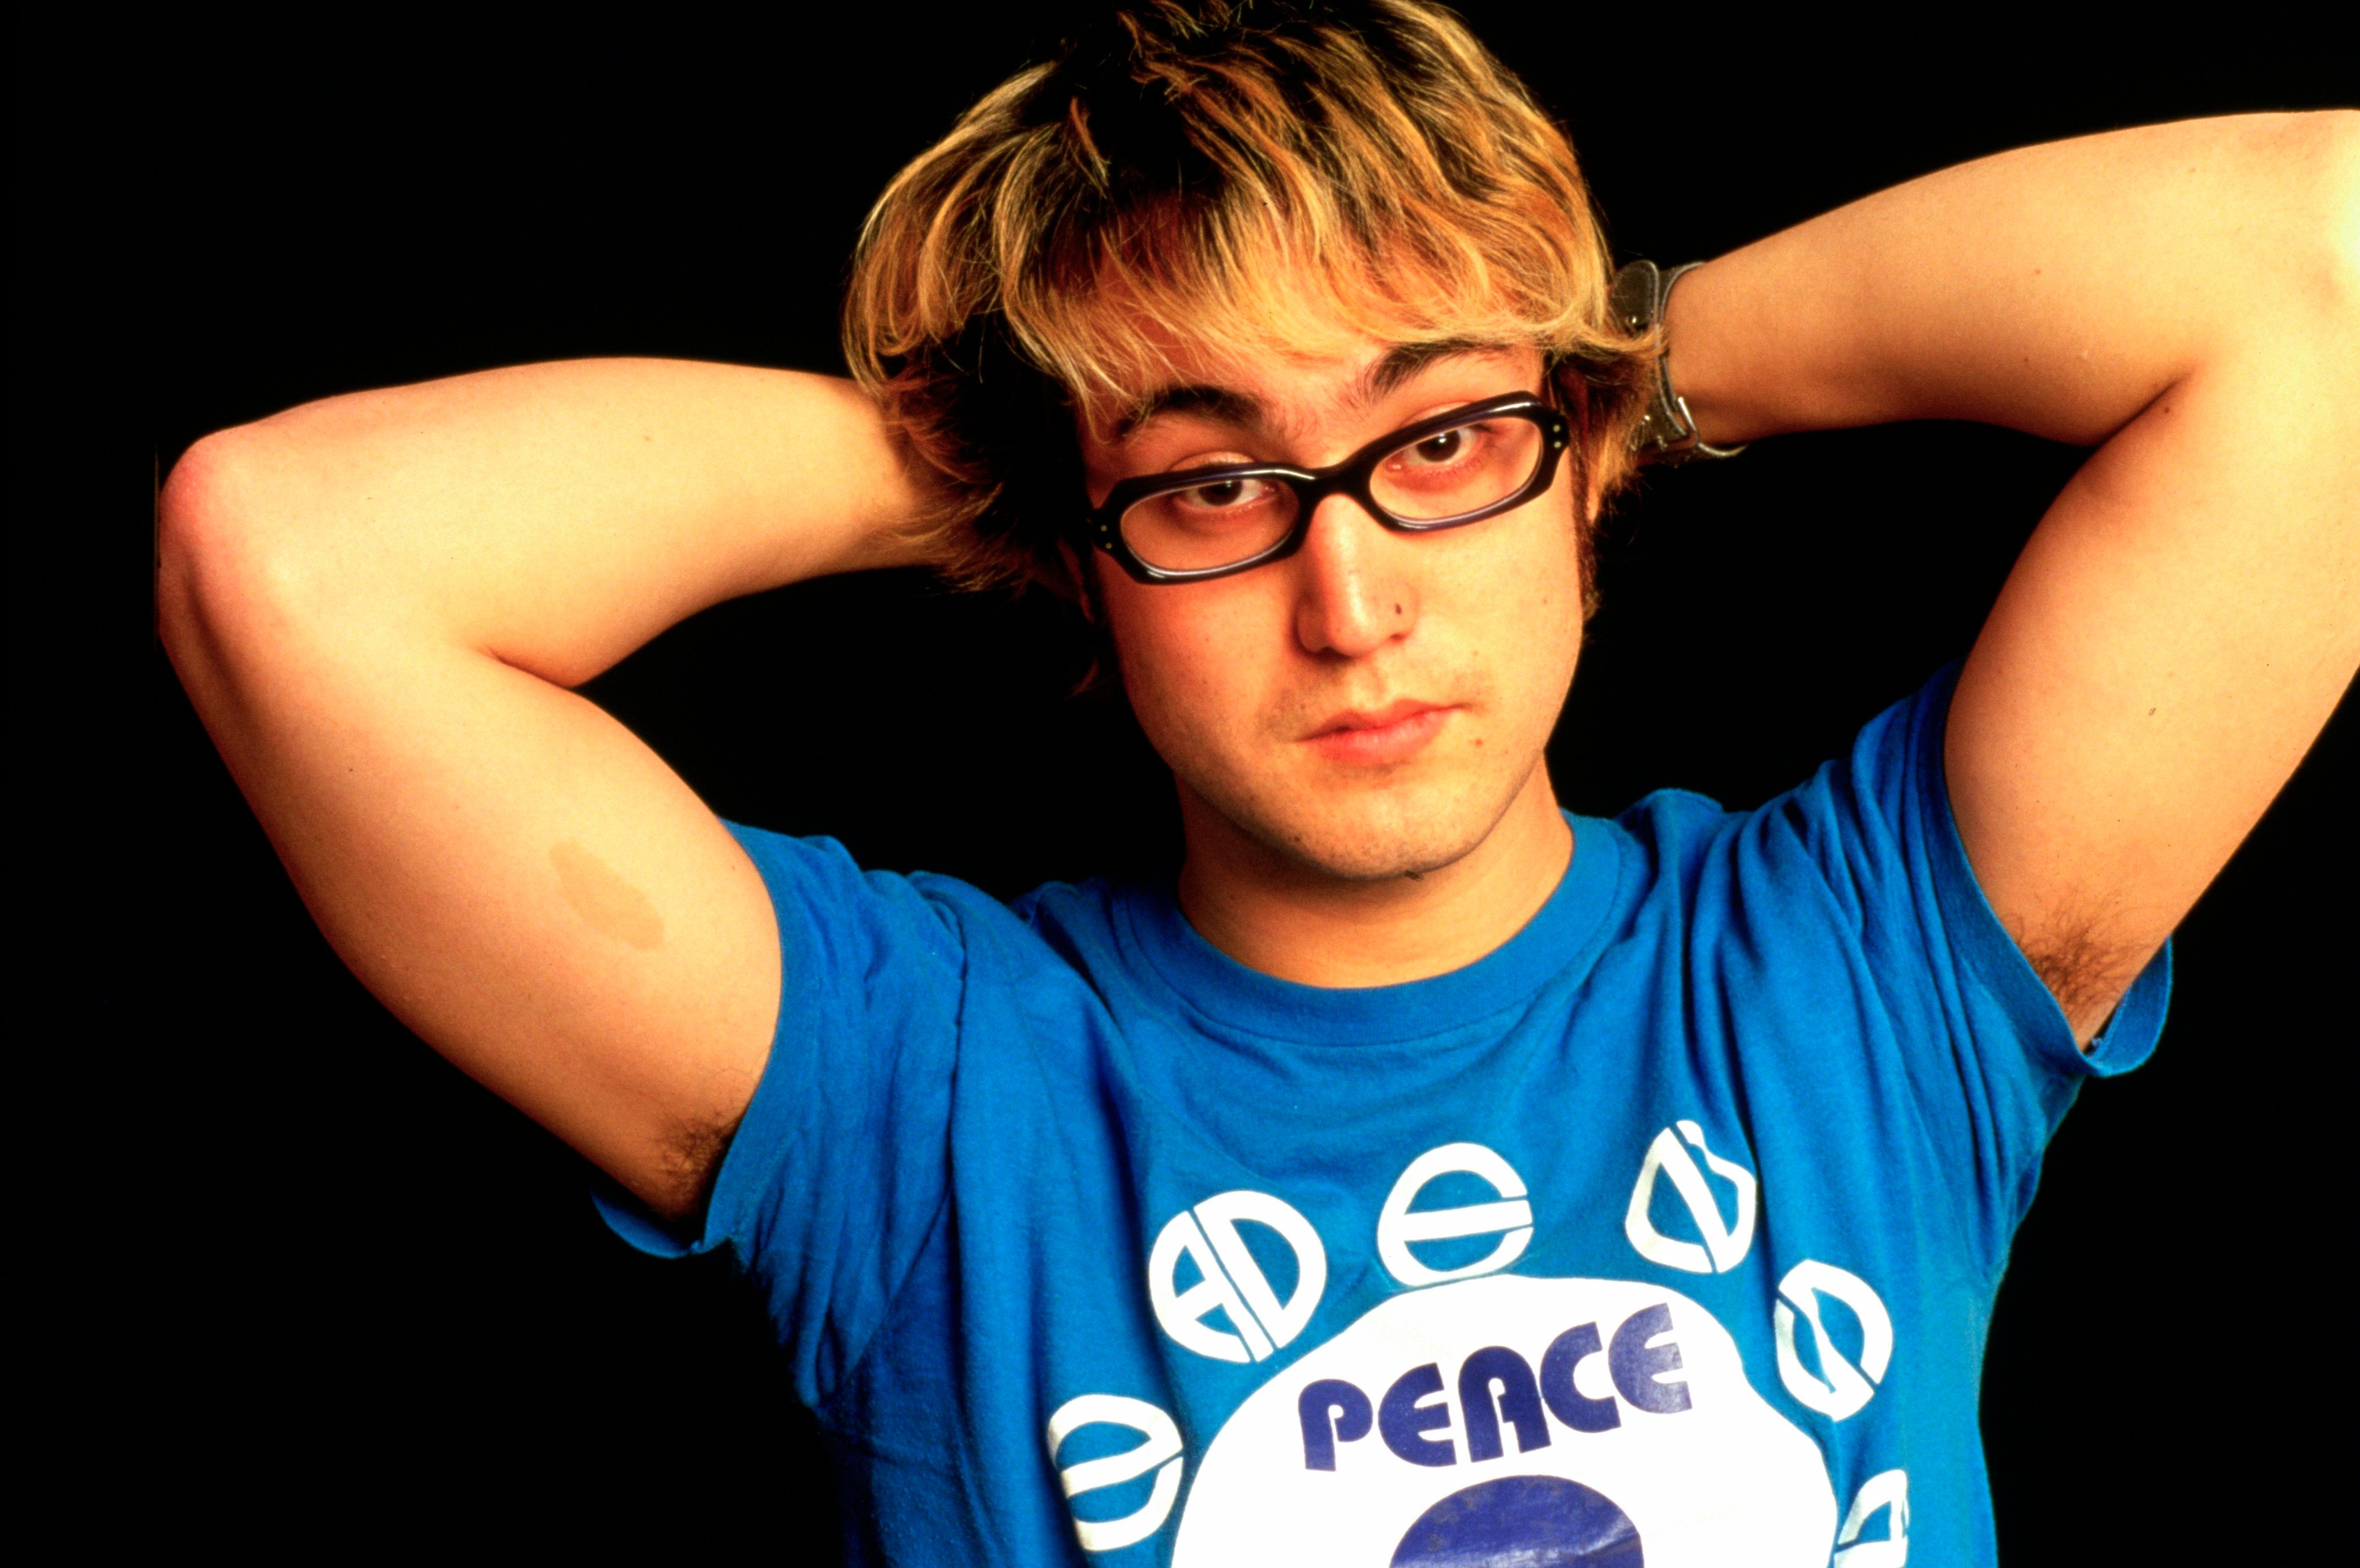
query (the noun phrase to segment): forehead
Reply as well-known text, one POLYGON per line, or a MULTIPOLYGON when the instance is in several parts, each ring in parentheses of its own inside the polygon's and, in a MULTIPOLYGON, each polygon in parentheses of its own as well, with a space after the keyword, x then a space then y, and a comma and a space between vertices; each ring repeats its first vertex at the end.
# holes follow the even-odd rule
POLYGON ((1392 343, 1362 338, 1310 351, 1274 349, 1263 354, 1218 354, 1178 344, 1138 387, 1109 397, 1089 421, 1100 438, 1119 442, 1153 425, 1179 418, 1280 430, 1304 428, 1382 408, 1386 403, 1448 384, 1454 394, 1471 397, 1531 387, 1538 376, 1541 356, 1534 346, 1448 339, 1392 343))

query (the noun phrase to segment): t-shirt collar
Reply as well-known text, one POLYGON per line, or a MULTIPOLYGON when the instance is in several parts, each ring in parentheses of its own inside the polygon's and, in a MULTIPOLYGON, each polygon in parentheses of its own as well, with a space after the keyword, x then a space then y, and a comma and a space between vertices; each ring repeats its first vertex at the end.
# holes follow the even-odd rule
POLYGON ((1329 988, 1283 980, 1240 964, 1215 947, 1190 925, 1169 887, 1127 886, 1117 899, 1124 954, 1149 983, 1172 991, 1183 1007, 1218 1026, 1290 1040, 1338 1045, 1412 1040, 1447 1033, 1522 1003, 1551 979, 1578 980, 1595 960, 1631 850, 1616 823, 1568 813, 1576 842, 1570 863, 1546 903, 1505 943, 1470 964, 1431 978, 1377 987, 1329 988))

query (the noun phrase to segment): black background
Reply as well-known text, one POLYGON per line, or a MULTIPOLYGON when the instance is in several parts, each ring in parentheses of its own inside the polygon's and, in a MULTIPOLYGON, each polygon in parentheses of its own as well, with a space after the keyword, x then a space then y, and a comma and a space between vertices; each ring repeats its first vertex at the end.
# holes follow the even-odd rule
MULTIPOLYGON (((312 930, 155 647, 148 578, 154 474, 202 431, 334 392, 530 359, 627 352, 836 369, 834 319, 850 239, 885 178, 1055 31, 1039 10, 873 5, 828 13, 459 11, 384 6, 152 23, 20 13, 17 91, 19 485, 11 704, 17 726, 19 1245, 39 1261, 38 1368, 61 1377, 48 1452, 105 1491, 82 1525, 95 1539, 146 1527, 331 1549, 388 1539, 624 1539, 832 1562, 826 1471, 751 1301, 716 1267, 653 1265, 606 1238, 571 1154, 419 1045, 355 984, 312 930)), ((2352 1309, 2332 1277, 2352 1237, 2348 1165, 2337 1148, 2354 1029, 2333 996, 2353 943, 2348 711, 2181 932, 2174 1019, 2152 1067, 2088 1092, 2060 1138, 1999 1304, 1983 1415, 2004 1552, 2011 1562, 2290 1558, 2341 1481, 2352 1309)), ((1919 426, 1768 442, 1738 463, 1654 478, 1609 526, 1599 617, 1550 763, 1570 805, 1604 812, 1666 784, 1748 805, 1793 782, 1968 643, 2012 556, 2077 454, 2000 431, 1919 426)), ((964 874, 996 891, 1174 855, 1168 786, 1118 703, 1065 699, 1076 648, 1054 606, 952 594, 907 575, 812 583, 718 609, 663 637, 593 687, 726 815, 844 839, 868 863, 964 874)), ((1573 133, 1622 255, 1701 257, 1907 175, 2005 147, 2124 124, 2354 97, 2298 46, 2113 33, 2062 11, 1746 24, 1487 3, 1465 12, 1573 133)))

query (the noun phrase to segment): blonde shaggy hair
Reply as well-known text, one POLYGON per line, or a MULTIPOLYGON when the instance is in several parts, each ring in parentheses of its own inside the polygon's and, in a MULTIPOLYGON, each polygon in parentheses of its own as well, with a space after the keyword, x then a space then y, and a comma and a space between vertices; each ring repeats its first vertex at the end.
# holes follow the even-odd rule
POLYGON ((1629 435, 1641 412, 1656 344, 1622 331, 1608 309, 1611 257, 1569 142, 1516 81, 1448 10, 1415 0, 1155 0, 1110 13, 1052 62, 1026 69, 984 98, 891 182, 868 218, 855 259, 843 326, 847 362, 936 484, 940 503, 923 523, 934 558, 965 583, 1037 582, 1076 595, 1069 542, 1085 503, 1074 420, 1130 408, 1172 376, 1162 345, 1176 337, 1218 355, 1317 354, 1365 337, 1390 344, 1536 346, 1545 354, 1560 402, 1579 430, 1578 478, 1611 494, 1630 476, 1629 435))

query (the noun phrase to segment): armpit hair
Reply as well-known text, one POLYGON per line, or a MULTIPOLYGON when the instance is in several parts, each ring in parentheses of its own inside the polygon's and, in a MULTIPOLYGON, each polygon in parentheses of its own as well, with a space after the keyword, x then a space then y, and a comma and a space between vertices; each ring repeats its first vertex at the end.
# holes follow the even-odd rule
POLYGON ((701 1213, 709 1199, 721 1164, 742 1121, 742 1115, 723 1121, 708 1122, 685 1121, 677 1125, 661 1147, 664 1173, 693 1211, 701 1213))
POLYGON ((2019 935, 2017 943, 2034 970, 2053 995, 2078 1036, 2097 1031, 2152 953, 2148 949, 2107 936, 2103 920, 2083 912, 2052 920, 2036 931, 2019 935))

